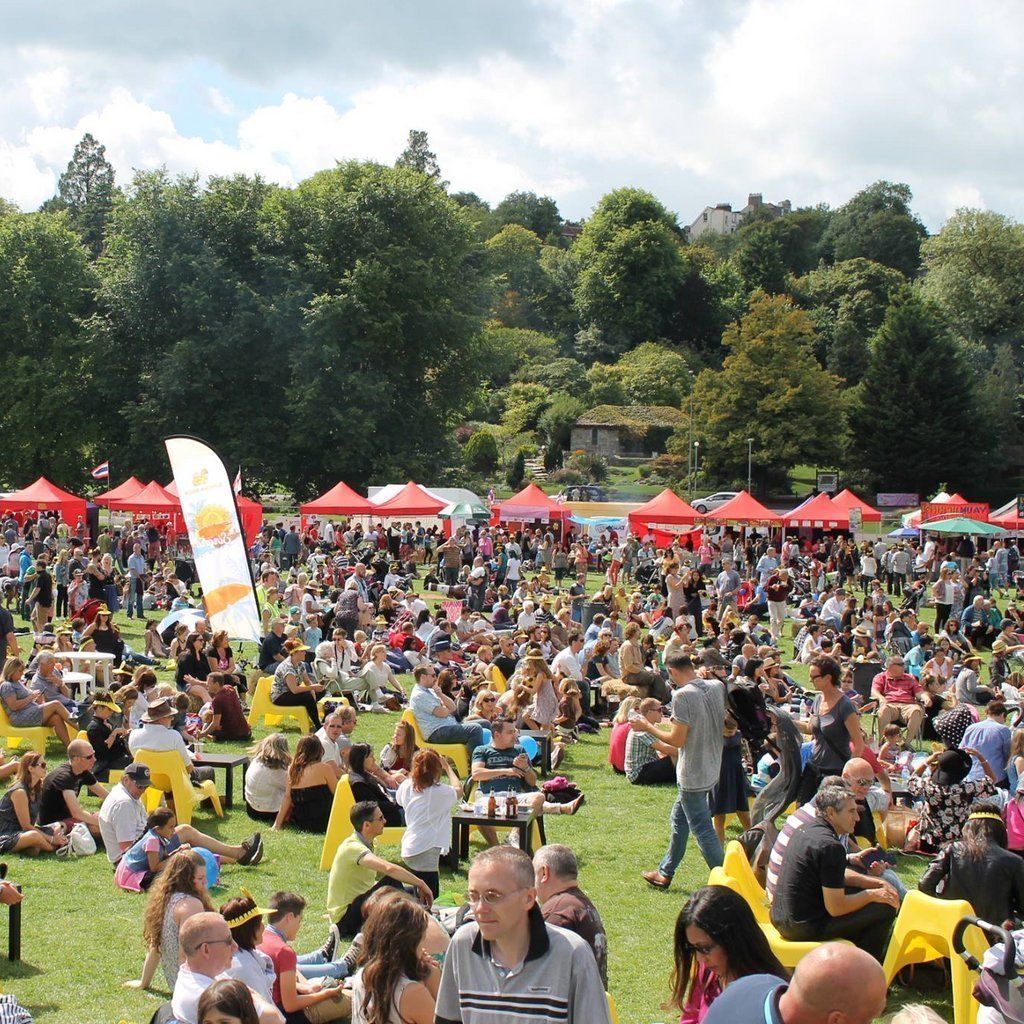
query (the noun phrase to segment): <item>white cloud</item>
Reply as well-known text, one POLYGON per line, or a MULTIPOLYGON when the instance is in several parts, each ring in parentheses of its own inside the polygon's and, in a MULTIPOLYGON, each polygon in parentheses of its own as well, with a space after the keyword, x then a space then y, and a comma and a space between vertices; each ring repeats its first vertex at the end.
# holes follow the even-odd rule
MULTIPOLYGON (((273 80, 292 84, 253 92, 232 55, 215 39, 173 40, 150 61, 120 55, 94 33, 60 51, 20 48, 0 74, 7 101, 0 115, 0 192, 27 206, 46 198, 83 130, 104 142, 123 182, 133 168, 165 164, 173 171, 256 172, 288 185, 348 157, 394 161, 410 128, 425 128, 453 190, 472 190, 492 201, 520 187, 553 194, 568 216, 583 216, 605 190, 628 183, 650 188, 686 222, 707 203, 743 200, 749 190, 804 205, 824 200, 837 205, 879 176, 911 183, 917 208, 932 227, 965 201, 1024 217, 1024 192, 1017 175, 1024 158, 1024 39, 1007 29, 1017 8, 1010 0, 964 5, 948 0, 862 0, 856 5, 821 4, 818 0, 726 0, 713 4, 659 0, 538 0, 517 6, 510 0, 491 46, 484 45, 486 24, 465 31, 459 22, 403 25, 362 10, 343 41, 332 19, 323 21, 314 57, 304 66, 285 39, 258 42, 273 80), (201 108, 217 113, 218 139, 204 137, 205 119, 187 105, 186 78, 201 108), (326 59, 351 50, 360 42, 356 66, 326 59), (197 62, 207 61, 208 78, 194 90, 197 62), (423 54, 413 55, 410 34, 415 29, 423 54), (235 132, 223 131, 223 118, 235 120, 235 132), (88 45, 104 58, 89 63, 88 45)), ((460 0, 444 0, 455 13, 460 0)))

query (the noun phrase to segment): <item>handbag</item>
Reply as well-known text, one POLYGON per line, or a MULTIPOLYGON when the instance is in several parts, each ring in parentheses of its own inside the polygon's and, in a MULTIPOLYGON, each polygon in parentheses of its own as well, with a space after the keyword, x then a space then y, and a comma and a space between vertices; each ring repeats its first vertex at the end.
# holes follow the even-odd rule
POLYGON ((88 856, 96 853, 97 847, 95 839, 84 822, 79 822, 74 825, 67 835, 68 841, 66 845, 56 851, 56 855, 70 858, 72 855, 79 856, 88 856))

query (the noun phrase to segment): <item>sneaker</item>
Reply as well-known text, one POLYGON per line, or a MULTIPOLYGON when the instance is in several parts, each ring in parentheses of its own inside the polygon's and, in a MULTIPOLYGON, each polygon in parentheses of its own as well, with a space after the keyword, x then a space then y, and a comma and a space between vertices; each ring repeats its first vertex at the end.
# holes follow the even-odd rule
POLYGON ((252 837, 241 844, 242 854, 238 860, 239 865, 247 866, 253 863, 258 852, 261 855, 261 838, 259 833, 255 833, 252 837))
POLYGON ((334 961, 336 952, 340 944, 340 934, 336 925, 332 923, 329 927, 329 933, 327 939, 319 951, 322 955, 325 961, 329 963, 334 961))
POLYGON ((264 844, 261 835, 257 835, 258 847, 251 861, 251 866, 255 866, 261 862, 264 856, 265 850, 264 844))
POLYGON ((389 709, 383 705, 376 702, 370 705, 369 710, 372 713, 387 713, 389 709))

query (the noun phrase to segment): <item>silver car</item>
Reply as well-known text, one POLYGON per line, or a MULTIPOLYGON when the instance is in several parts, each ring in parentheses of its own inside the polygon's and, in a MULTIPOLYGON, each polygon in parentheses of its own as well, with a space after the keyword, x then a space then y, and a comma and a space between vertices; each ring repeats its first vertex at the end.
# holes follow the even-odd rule
POLYGON ((706 514, 715 510, 724 505, 737 496, 739 492, 725 491, 720 491, 696 500, 692 503, 692 507, 700 514, 706 514))

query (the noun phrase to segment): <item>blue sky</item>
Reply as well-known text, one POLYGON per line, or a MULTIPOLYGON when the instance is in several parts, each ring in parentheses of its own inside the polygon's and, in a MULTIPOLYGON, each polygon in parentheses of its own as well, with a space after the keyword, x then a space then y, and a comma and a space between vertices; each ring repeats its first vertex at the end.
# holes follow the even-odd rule
POLYGON ((986 207, 1020 218, 1024 213, 1024 125, 1024 35, 1014 30, 1020 11, 1011 1, 875 0, 837 4, 811 0, 400 0, 374 4, 313 0, 291 5, 260 0, 169 0, 161 5, 115 0, 62 5, 59 16, 41 4, 5 0, 0 48, 0 195, 30 210, 51 194, 78 138, 89 130, 105 144, 121 183, 136 169, 165 165, 174 172, 257 173, 290 185, 338 159, 354 157, 393 162, 410 128, 426 129, 452 189, 474 191, 493 203, 516 188, 554 195, 566 216, 584 217, 603 193, 621 184, 650 188, 687 224, 706 205, 726 200, 742 206, 749 191, 762 191, 766 200, 837 204, 879 177, 909 182, 918 211, 933 230, 959 205, 986 207))

